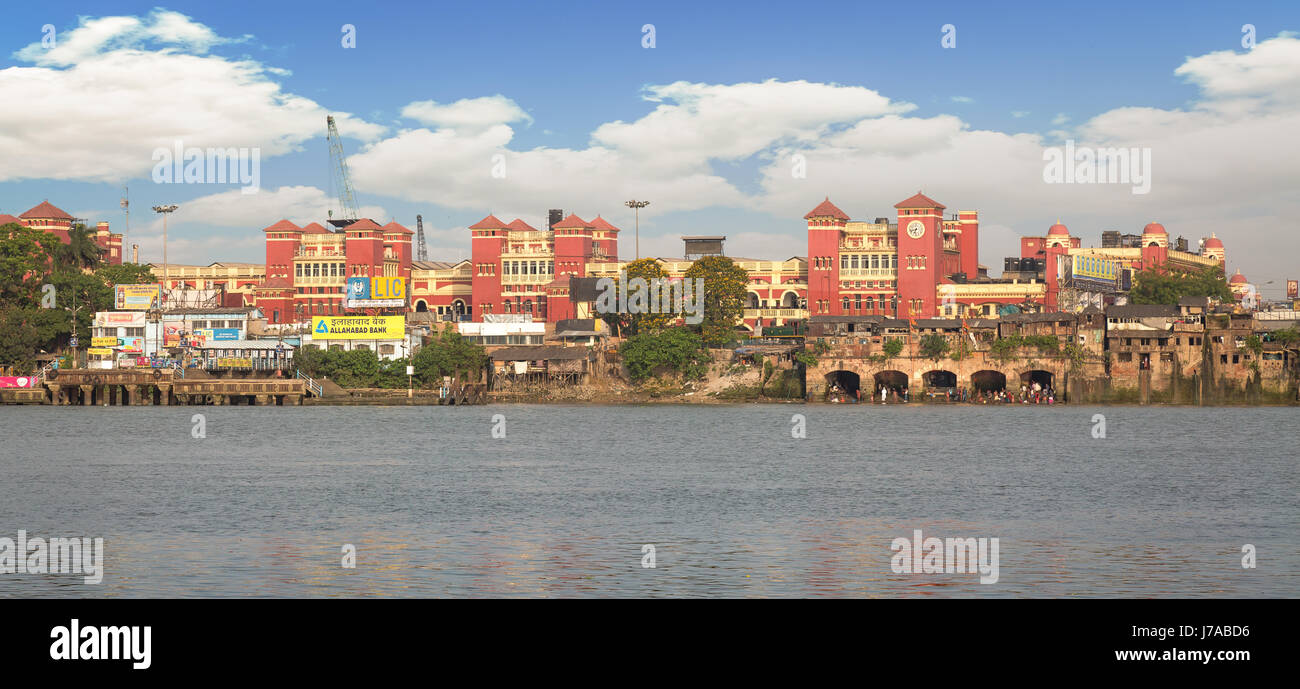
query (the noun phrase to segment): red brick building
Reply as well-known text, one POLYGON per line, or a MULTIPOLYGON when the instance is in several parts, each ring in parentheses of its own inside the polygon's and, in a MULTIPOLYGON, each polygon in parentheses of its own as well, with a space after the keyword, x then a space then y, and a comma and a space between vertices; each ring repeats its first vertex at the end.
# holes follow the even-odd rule
MULTIPOLYGON (((56 235, 65 245, 70 243, 69 233, 73 224, 80 221, 46 200, 17 217, 0 213, 0 225, 14 223, 46 231, 56 235)), ((119 266, 123 261, 123 234, 110 232, 108 221, 99 221, 94 228, 94 241, 102 249, 104 262, 119 266)))
POLYGON ((412 231, 395 222, 382 226, 369 219, 362 219, 341 228, 330 229, 314 222, 300 227, 286 219, 265 228, 266 242, 265 280, 254 291, 254 303, 261 308, 269 323, 307 322, 312 316, 345 315, 344 296, 346 281, 348 277, 403 277, 411 284, 411 243, 412 231))

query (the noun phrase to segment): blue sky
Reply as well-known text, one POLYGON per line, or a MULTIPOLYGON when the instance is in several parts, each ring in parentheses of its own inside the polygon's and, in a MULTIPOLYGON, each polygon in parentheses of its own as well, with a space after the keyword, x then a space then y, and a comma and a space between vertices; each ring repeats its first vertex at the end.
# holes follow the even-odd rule
MULTIPOLYGON (((1228 245, 1229 265, 1262 282, 1300 274, 1268 252, 1270 225, 1293 218, 1297 200, 1284 183, 1246 207, 1194 208, 1187 201, 1214 195, 1214 179, 1160 181, 1160 137, 1116 121, 1130 109, 1183 116, 1208 108, 1206 84, 1224 78, 1215 65, 1176 75, 1190 59, 1229 51, 1244 56, 1241 26, 1253 23, 1260 43, 1300 28, 1296 3, 1242 3, 1171 10, 1159 4, 1090 3, 1085 7, 1044 3, 924 3, 810 2, 769 6, 746 3, 353 3, 173 3, 161 6, 217 37, 197 44, 147 38, 107 44, 60 64, 41 64, 23 49, 40 42, 46 23, 66 42, 84 21, 120 16, 158 23, 155 3, 49 3, 10 6, 0 30, 0 87, 31 88, 26 77, 70 71, 114 55, 141 75, 114 88, 156 95, 156 108, 178 117, 147 132, 130 130, 141 108, 114 109, 85 82, 64 78, 22 102, 34 108, 49 99, 58 118, 100 137, 91 143, 70 136, 59 166, 25 164, 61 142, 23 147, 33 122, 12 122, 18 143, 8 148, 10 173, 0 176, 0 211, 16 214, 46 198, 67 210, 123 225, 117 205, 123 182, 131 186, 132 236, 149 259, 157 241, 146 207, 161 202, 192 203, 235 186, 152 184, 147 145, 177 135, 203 146, 190 123, 233 115, 203 102, 236 102, 268 84, 321 110, 355 117, 341 122, 349 155, 380 147, 353 164, 359 202, 409 226, 423 212, 435 258, 453 258, 469 246, 464 227, 492 210, 539 223, 546 206, 606 218, 630 231, 624 196, 641 187, 653 202, 642 223, 644 253, 676 254, 681 233, 728 233, 730 254, 782 258, 805 253, 801 214, 828 194, 855 218, 893 214, 890 205, 921 188, 951 208, 979 208, 987 234, 980 260, 995 269, 1014 249, 1014 235, 1040 233, 1059 216, 1090 245, 1104 228, 1136 231, 1153 218, 1192 240, 1216 231, 1228 245), (936 151, 922 164, 890 166, 900 154, 826 147, 824 137, 881 116, 883 139, 897 140, 892 128, 959 122, 946 138, 994 131, 1000 141, 1055 146, 1065 137, 1157 146, 1154 193, 1141 199, 1089 190, 1046 194, 1013 171, 978 165, 978 142, 936 151), (633 127, 628 137, 664 136, 664 162, 652 148, 590 161, 617 147, 604 138, 593 153, 594 132, 611 122, 636 125, 662 105, 682 106, 681 89, 657 93, 651 88, 680 82, 709 87, 699 109, 724 119, 735 85, 767 83, 775 104, 790 96, 779 85, 805 82, 826 87, 800 103, 809 112, 847 94, 842 115, 811 123, 795 115, 787 137, 778 125, 751 146, 720 153, 699 140, 679 141, 674 134, 708 117, 673 119, 669 130, 633 127), (405 138, 400 133, 441 125, 402 114, 410 103, 448 103, 499 96, 525 114, 502 120, 503 138, 457 129, 454 136, 405 138), (205 61, 247 62, 263 72, 231 81, 227 100, 218 74, 200 91, 163 61, 189 55, 205 61), (532 154, 519 174, 554 178, 554 186, 522 179, 464 181, 490 168, 479 149, 532 154), (804 147, 813 162, 799 189, 776 187, 770 170, 804 147), (104 163, 114 171, 74 171, 76 151, 103 148, 104 161, 114 161, 114 145, 141 163, 104 163), (720 179, 691 186, 702 193, 717 182, 718 200, 691 198, 672 182, 697 174, 720 179), (340 47, 343 24, 357 27, 357 48, 340 47), (956 49, 939 46, 944 24, 956 26, 956 49), (403 158, 394 150, 418 141, 439 143, 403 158), (838 161, 833 178, 812 173, 828 155, 838 161), (655 48, 642 48, 642 25, 654 24, 655 48), (859 98, 867 90, 893 106, 876 109, 859 98), (387 177, 410 164, 410 176, 387 177), (620 176, 618 186, 593 177, 620 176), (996 188, 987 177, 1008 177, 996 188)), ((227 198, 199 206, 204 216, 177 214, 171 251, 185 261, 262 260, 259 229, 293 213, 227 198)), ((288 186, 330 189, 323 116, 280 121, 269 111, 262 129, 281 143, 278 147, 236 127, 207 145, 262 145, 262 192, 288 186)), ((1294 117, 1293 99, 1256 107, 1247 92, 1214 95, 1214 112, 1235 97, 1237 134, 1269 130, 1242 117, 1294 117)), ((1243 65, 1261 74, 1287 64, 1292 52, 1279 49, 1267 65, 1243 65)), ((1296 182, 1295 167, 1268 170, 1269 177, 1296 182)), ((710 119, 697 139, 726 137, 710 119)), ((310 206, 317 198, 299 192, 296 202, 310 206)), ((1278 91, 1277 80, 1262 79, 1260 88, 1278 91)))

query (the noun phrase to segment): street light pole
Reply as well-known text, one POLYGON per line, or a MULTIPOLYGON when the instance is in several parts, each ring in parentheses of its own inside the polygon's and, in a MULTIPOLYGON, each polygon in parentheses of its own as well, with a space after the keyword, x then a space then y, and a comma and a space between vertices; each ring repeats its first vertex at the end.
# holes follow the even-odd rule
POLYGON ((168 273, 167 244, 167 226, 168 216, 178 208, 178 204, 171 204, 167 205, 160 205, 151 207, 156 212, 162 214, 164 219, 163 238, 163 257, 164 267, 163 286, 164 294, 167 289, 168 273))
POLYGON ((634 209, 635 225, 635 247, 636 259, 639 260, 639 209, 643 208, 649 205, 650 201, 643 201, 632 200, 625 202, 626 206, 634 209))

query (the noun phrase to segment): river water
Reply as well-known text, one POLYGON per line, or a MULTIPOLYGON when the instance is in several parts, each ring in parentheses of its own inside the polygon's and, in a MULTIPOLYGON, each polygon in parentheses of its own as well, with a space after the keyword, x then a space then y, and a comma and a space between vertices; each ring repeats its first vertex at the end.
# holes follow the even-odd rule
POLYGON ((71 574, 0 573, 0 596, 141 597, 651 596, 1294 597, 1300 594, 1300 529, 1297 410, 1288 408, 1036 407, 768 405, 726 406, 510 406, 436 407, 0 407, 0 537, 103 537, 104 581, 94 586, 71 574), (997 582, 981 585, 978 573, 894 573, 891 542, 919 530, 928 538, 999 538, 997 582), (795 413, 806 416, 806 438, 792 438, 795 413), (1256 567, 1242 568, 1245 544, 1254 546, 1256 567), (356 566, 343 567, 344 544, 355 546, 356 566), (1105 438, 1094 437, 1099 413, 1104 415, 1105 438))

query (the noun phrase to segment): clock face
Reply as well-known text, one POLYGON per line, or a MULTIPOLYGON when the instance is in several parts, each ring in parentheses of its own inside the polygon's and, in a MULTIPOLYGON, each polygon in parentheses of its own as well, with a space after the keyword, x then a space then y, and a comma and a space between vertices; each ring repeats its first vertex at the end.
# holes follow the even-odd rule
POLYGON ((914 239, 918 239, 922 237, 925 231, 925 227, 923 223, 917 220, 913 220, 907 227, 907 235, 914 239))

